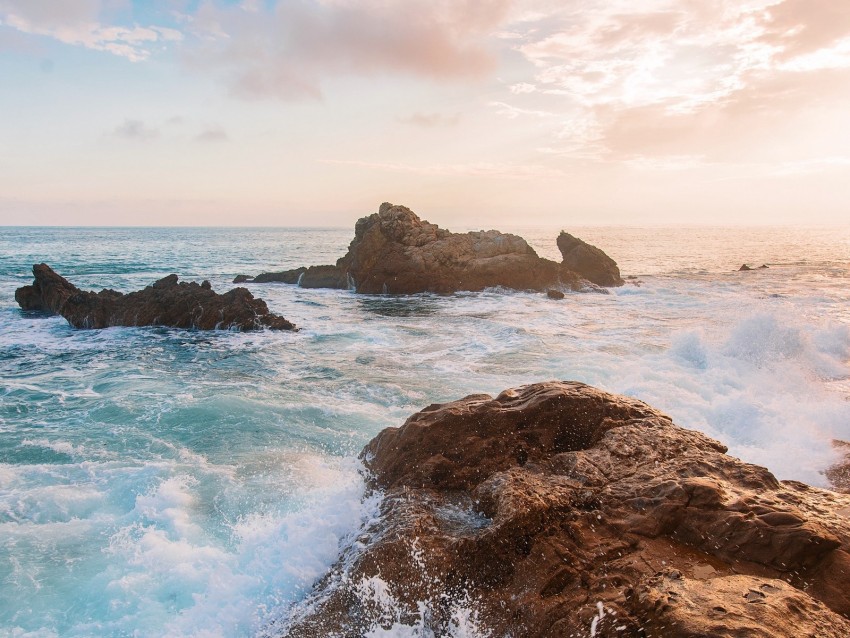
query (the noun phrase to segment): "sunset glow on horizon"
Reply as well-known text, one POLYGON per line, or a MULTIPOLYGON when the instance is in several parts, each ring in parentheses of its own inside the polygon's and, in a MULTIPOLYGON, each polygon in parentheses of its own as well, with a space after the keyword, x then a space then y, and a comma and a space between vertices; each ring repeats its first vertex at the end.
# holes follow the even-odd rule
POLYGON ((831 0, 496 0, 492 1, 412 0, 164 0, 0 0, 0 150, 0 224, 350 226, 355 218, 375 211, 382 200, 405 204, 425 218, 445 226, 640 224, 825 224, 850 222, 850 3, 831 0))

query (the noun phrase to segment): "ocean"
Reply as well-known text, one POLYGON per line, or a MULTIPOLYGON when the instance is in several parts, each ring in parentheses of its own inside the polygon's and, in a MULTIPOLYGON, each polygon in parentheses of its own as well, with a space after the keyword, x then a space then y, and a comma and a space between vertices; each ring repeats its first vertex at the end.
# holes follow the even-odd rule
MULTIPOLYGON (((281 284, 251 284, 251 291, 302 329, 295 333, 207 333, 157 328, 71 329, 64 319, 23 314, 14 301, 14 289, 31 281, 31 264, 44 261, 81 288, 133 291, 173 272, 185 280, 209 280, 218 292, 229 290, 233 276, 331 262, 346 252, 352 229, 207 228, 4 228, 0 237, 0 636, 251 637, 286 619, 287 611, 335 561, 339 547, 375 513, 375 499, 366 499, 357 454, 374 435, 427 405, 546 379, 576 380, 644 400, 688 428, 698 429, 728 445, 731 454, 773 470, 778 477, 825 486, 823 470, 838 458, 830 441, 850 438, 850 228, 566 228, 614 257, 624 275, 637 277, 609 294, 571 294, 559 302, 540 294, 496 290, 452 295, 366 296, 335 290, 307 290, 281 284), (737 273, 742 262, 768 269, 737 273)), ((542 256, 557 259, 556 228, 516 228, 542 256)), ((415 628, 375 629, 375 636, 426 636, 415 628)))

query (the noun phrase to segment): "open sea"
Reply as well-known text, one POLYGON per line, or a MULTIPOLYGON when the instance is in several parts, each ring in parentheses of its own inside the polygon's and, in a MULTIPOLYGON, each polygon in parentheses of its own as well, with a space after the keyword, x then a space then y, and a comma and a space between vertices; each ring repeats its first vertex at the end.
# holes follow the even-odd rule
MULTIPOLYGON (((295 333, 208 333, 157 328, 71 329, 64 319, 23 314, 14 301, 14 289, 31 281, 31 264, 44 261, 81 288, 137 290, 172 272, 187 280, 208 279, 219 293, 228 290, 235 275, 333 262, 346 251, 352 229, 0 228, 0 637, 251 637, 286 619, 287 610, 336 559, 339 546, 375 513, 375 502, 366 500, 356 454, 374 435, 427 405, 546 379, 576 380, 641 399, 668 413, 681 426, 697 429, 728 444, 731 454, 771 469, 779 477, 824 486, 823 470, 838 458, 830 441, 850 438, 850 228, 567 228, 614 257, 624 275, 638 277, 610 294, 571 294, 559 302, 538 294, 493 290, 449 296, 369 297, 337 290, 307 290, 281 284, 250 285, 255 295, 303 329, 295 333), (742 262, 770 269, 736 273, 742 262)), ((555 243, 558 228, 505 229, 524 236, 541 255, 561 261, 555 243)), ((375 628, 374 636, 429 636, 421 627, 375 628)), ((476 635, 470 627, 458 629, 458 637, 476 635)))

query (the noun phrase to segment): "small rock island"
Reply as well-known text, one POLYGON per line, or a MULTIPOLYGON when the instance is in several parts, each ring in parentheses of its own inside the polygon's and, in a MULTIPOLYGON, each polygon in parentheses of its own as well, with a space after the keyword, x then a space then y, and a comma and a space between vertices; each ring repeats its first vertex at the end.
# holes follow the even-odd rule
POLYGON ((115 326, 161 326, 187 329, 208 330, 222 329, 248 331, 266 328, 274 330, 294 330, 296 326, 283 317, 270 312, 264 300, 256 298, 246 288, 236 288, 224 294, 215 293, 208 282, 178 282, 177 274, 172 274, 139 291, 126 294, 108 288, 96 293, 81 290, 59 275, 45 263, 33 265, 34 283, 16 289, 15 298, 22 310, 62 315, 74 328, 94 329, 115 326))
POLYGON ((562 263, 539 257, 522 237, 493 230, 464 233, 454 233, 421 219, 407 207, 384 202, 377 213, 359 219, 355 226, 355 235, 346 254, 333 265, 303 267, 287 271, 264 273, 252 278, 239 274, 233 282, 278 282, 298 285, 304 288, 327 288, 348 289, 367 294, 410 294, 426 292, 449 294, 460 291, 479 291, 489 287, 542 291, 559 287, 574 290, 623 285, 617 263, 600 250, 563 231, 556 241, 563 257, 562 263))

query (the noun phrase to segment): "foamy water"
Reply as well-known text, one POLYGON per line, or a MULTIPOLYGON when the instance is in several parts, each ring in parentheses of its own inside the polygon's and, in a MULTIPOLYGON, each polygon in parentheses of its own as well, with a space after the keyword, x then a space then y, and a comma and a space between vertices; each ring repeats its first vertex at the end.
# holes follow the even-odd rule
MULTIPOLYGON (((850 232, 822 229, 591 229, 569 229, 602 247, 640 281, 601 295, 571 295, 559 303, 540 295, 496 290, 450 296, 373 297, 271 284, 252 287, 272 308, 304 328, 300 333, 212 334, 151 328, 74 331, 61 319, 23 315, 13 302, 14 288, 28 282, 30 264, 44 260, 82 287, 133 290, 173 271, 185 279, 209 279, 217 291, 228 290, 233 275, 331 261, 344 252, 352 231, 232 230, 0 229, 0 565, 0 636, 253 636, 285 620, 286 611, 336 559, 338 551, 375 512, 373 502, 365 502, 356 454, 373 435, 431 403, 547 379, 574 379, 640 398, 671 415, 679 425, 699 429, 729 445, 731 454, 768 467, 779 476, 824 485, 823 470, 835 459, 832 438, 850 439, 850 232), (748 273, 733 272, 743 261, 772 268, 748 273)), ((419 623, 378 622, 373 636, 429 636, 424 614, 419 623)), ((482 635, 470 605, 457 600, 455 637, 482 635)), ((555 228, 520 231, 546 256, 556 257, 555 228)), ((392 590, 367 582, 363 591, 392 612, 392 590)))

